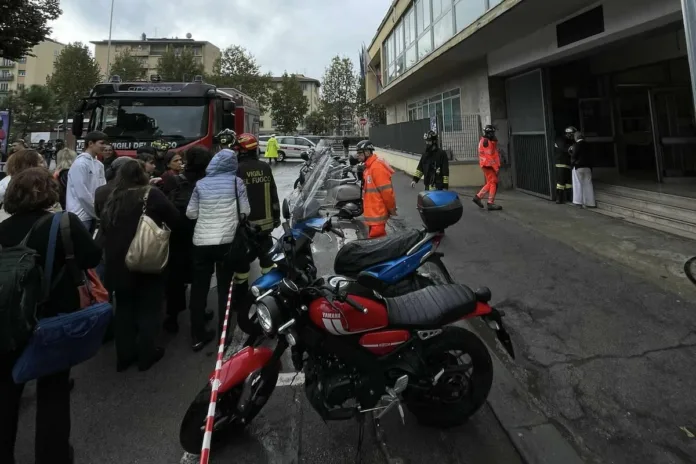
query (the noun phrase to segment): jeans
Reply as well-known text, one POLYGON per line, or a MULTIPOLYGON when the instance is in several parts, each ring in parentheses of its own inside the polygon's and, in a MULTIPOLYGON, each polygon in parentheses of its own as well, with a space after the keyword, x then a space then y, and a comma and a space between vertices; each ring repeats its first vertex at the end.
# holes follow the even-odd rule
MULTIPOLYGON (((70 371, 66 370, 38 379, 37 384, 37 401, 35 443, 35 464, 70 464, 70 446, 69 442, 71 425, 70 410, 70 371)), ((14 460, 15 443, 18 429, 19 411, 24 384, 17 385, 13 382, 11 371, 18 354, 1 354, 0 359, 0 463, 13 464, 14 460)))
POLYGON ((235 270, 233 264, 226 259, 230 244, 202 246, 193 246, 193 279, 191 287, 190 302, 191 333, 193 339, 201 339, 206 329, 206 322, 205 313, 212 275, 216 272, 217 282, 218 308, 218 331, 221 335, 222 324, 226 310, 229 290, 235 270))
POLYGON ((162 303, 164 295, 164 280, 149 279, 142 287, 129 289, 116 289, 115 294, 116 309, 114 321, 116 349, 118 361, 125 363, 137 359, 140 364, 146 364, 151 360, 156 348, 156 338, 159 332, 160 324, 162 303))

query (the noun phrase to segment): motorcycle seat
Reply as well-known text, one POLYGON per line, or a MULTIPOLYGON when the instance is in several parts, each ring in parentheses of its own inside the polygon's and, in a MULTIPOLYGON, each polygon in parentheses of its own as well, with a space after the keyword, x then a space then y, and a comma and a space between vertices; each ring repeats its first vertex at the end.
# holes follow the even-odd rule
POLYGON ((375 239, 363 240, 355 240, 344 245, 338 252, 335 258, 334 265, 335 272, 346 276, 355 276, 367 268, 390 260, 405 256, 407 252, 423 238, 425 232, 413 229, 405 232, 375 239))
POLYGON ((430 286, 417 291, 400 296, 385 299, 388 313, 390 327, 421 328, 438 328, 456 321, 475 311, 478 299, 475 293, 465 285, 457 284, 446 284, 437 286, 430 286))

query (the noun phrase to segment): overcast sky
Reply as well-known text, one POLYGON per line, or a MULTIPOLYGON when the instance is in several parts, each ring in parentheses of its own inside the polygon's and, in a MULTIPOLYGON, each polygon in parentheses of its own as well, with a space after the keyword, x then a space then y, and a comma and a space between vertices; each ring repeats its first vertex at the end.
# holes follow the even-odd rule
MULTIPOLYGON (((130 0, 115 0, 112 39, 138 39, 143 32, 149 37, 183 37, 190 32, 196 40, 207 40, 222 49, 234 44, 247 48, 257 59, 263 70, 280 76, 285 70, 291 73, 301 73, 320 80, 330 59, 337 54, 351 57, 357 72, 359 68, 358 58, 361 44, 368 46, 392 0, 130 0)), ((61 0, 63 15, 53 23, 52 39, 62 42, 107 40, 111 0, 61 0)))

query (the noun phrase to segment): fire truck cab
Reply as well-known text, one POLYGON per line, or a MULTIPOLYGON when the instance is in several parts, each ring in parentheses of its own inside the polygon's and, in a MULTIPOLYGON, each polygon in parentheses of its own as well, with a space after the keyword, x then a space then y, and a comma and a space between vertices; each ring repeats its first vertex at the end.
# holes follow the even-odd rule
POLYGON ((77 140, 77 151, 83 150, 84 144, 81 121, 88 117, 87 131, 104 131, 118 156, 135 156, 137 149, 158 140, 165 140, 173 151, 183 151, 195 145, 201 145, 215 152, 217 148, 214 136, 224 129, 232 129, 238 133, 249 132, 258 136, 260 116, 259 104, 250 97, 234 89, 219 89, 215 86, 204 83, 201 76, 196 76, 193 82, 160 82, 157 76, 152 76, 150 81, 125 83, 117 76, 112 76, 107 83, 97 84, 83 101, 74 118, 73 133, 77 140))

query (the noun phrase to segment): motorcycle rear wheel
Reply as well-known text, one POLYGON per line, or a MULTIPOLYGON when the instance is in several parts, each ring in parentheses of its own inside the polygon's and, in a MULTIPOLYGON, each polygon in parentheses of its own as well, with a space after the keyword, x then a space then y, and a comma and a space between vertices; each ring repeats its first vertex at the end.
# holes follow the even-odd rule
MULTIPOLYGON (((244 387, 240 385, 219 395, 215 415, 215 421, 213 427, 213 440, 219 437, 223 431, 231 433, 243 429, 254 419, 265 405, 276 386, 278 375, 278 370, 274 370, 268 380, 257 393, 258 399, 252 403, 246 416, 242 417, 236 408, 244 387)), ((200 454, 205 430, 205 426, 210 401, 211 389, 210 381, 203 387, 189 407, 182 421, 180 429, 180 444, 185 451, 192 454, 200 454)), ((257 371, 250 375, 259 375, 257 371)))
POLYGON ((443 329, 443 333, 426 342, 423 358, 434 376, 442 369, 445 369, 435 386, 429 379, 423 379, 420 383, 409 386, 404 395, 407 407, 422 425, 441 428, 449 428, 464 424, 485 402, 492 386, 493 374, 493 366, 491 357, 485 345, 477 335, 463 328, 450 326, 443 329), (470 356, 473 373, 467 376, 462 366, 452 366, 453 351, 459 351, 470 356))

